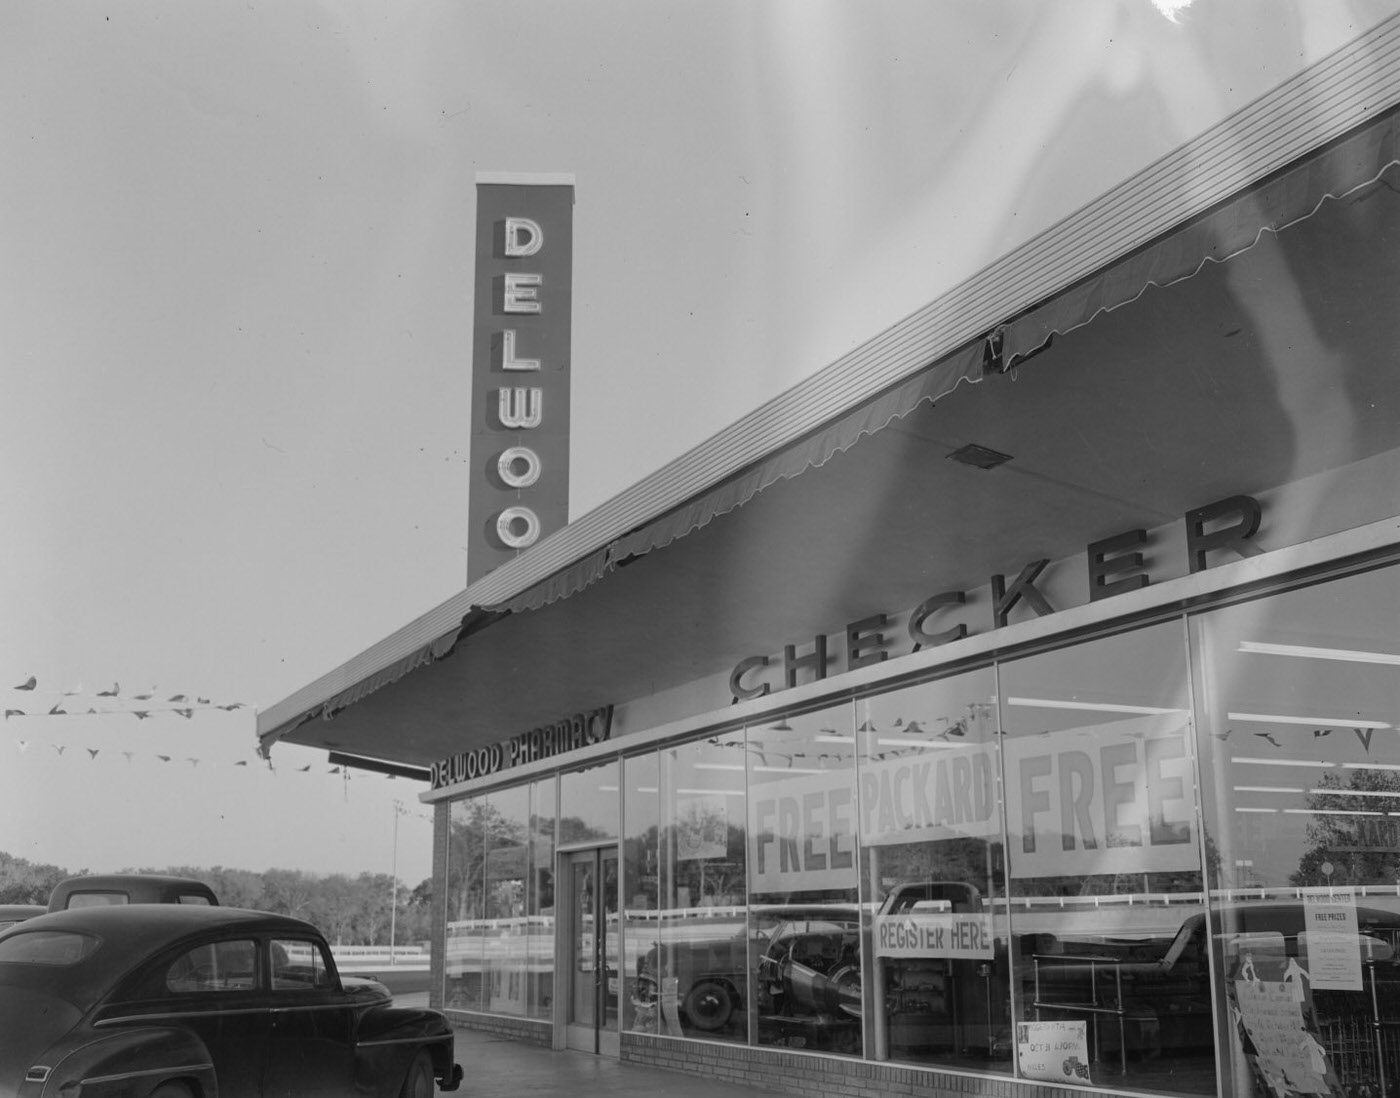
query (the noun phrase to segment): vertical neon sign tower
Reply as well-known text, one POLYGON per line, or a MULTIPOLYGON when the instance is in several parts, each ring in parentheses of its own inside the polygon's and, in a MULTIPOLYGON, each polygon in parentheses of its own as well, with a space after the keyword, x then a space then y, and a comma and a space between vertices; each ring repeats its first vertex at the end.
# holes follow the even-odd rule
POLYGON ((467 580, 469 584, 533 545, 568 522, 571 343, 573 176, 482 173, 477 175, 477 200, 472 381, 472 413, 467 580))

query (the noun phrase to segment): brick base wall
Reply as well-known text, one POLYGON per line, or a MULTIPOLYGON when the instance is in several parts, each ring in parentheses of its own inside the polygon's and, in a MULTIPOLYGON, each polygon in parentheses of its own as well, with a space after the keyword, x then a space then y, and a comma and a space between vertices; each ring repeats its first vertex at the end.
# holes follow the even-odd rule
POLYGON ((986 1075, 970 1075, 807 1053, 627 1033, 621 1034, 621 1060, 713 1079, 719 1083, 737 1084, 813 1098, 897 1098, 901 1096, 986 1096, 990 1098, 1083 1098, 1082 1092, 1047 1084, 986 1075))
POLYGON ((550 1022, 450 1009, 444 1012, 451 1023, 463 1028, 493 1033, 510 1039, 551 1049, 553 1041, 553 1028, 550 1022))

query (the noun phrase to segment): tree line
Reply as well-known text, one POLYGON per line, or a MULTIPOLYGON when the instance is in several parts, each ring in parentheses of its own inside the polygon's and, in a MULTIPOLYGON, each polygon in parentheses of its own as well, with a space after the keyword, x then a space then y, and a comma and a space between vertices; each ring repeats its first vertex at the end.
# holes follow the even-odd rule
MULTIPOLYGON (((397 911, 394 915, 395 883, 391 875, 376 873, 318 875, 297 870, 271 869, 260 872, 224 867, 173 866, 128 868, 120 872, 159 873, 197 879, 208 884, 225 906, 267 911, 301 918, 317 926, 333 945, 388 945, 392 922, 396 945, 427 943, 430 936, 432 881, 428 878, 410 890, 400 880, 397 887, 397 911)), ((51 864, 33 863, 0 851, 0 904, 45 904, 54 886, 68 877, 83 875, 51 864)))

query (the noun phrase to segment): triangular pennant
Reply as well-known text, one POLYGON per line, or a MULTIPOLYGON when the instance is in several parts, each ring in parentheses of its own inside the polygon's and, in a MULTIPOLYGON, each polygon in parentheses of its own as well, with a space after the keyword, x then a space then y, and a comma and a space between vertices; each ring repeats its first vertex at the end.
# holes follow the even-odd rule
POLYGON ((1364 729, 1359 727, 1354 730, 1368 754, 1374 729, 1364 729))

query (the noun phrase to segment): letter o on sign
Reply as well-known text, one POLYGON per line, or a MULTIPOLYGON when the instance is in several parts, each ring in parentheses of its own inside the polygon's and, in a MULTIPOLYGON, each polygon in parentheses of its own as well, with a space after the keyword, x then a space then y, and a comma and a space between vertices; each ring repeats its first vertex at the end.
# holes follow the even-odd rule
POLYGON ((503 543, 509 548, 522 549, 534 544, 540 536, 540 525, 537 516, 527 507, 515 506, 506 509, 498 516, 496 527, 497 533, 503 543), (524 530, 517 533, 516 522, 524 522, 524 530))
POLYGON ((540 478, 542 470, 541 460, 534 451, 526 447, 518 446, 508 448, 499 455, 497 462, 497 471, 503 481, 509 486, 515 488, 524 488, 534 485, 540 478), (518 463, 523 463, 524 469, 517 471, 518 463))

